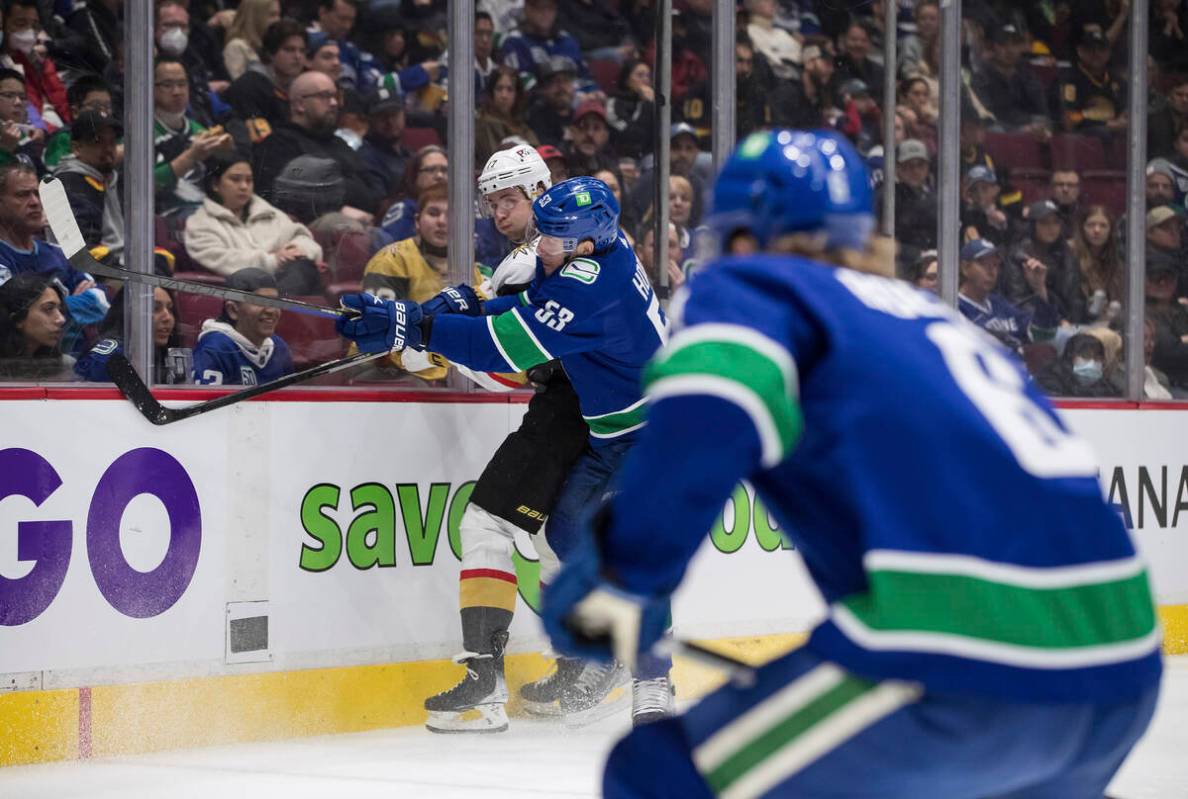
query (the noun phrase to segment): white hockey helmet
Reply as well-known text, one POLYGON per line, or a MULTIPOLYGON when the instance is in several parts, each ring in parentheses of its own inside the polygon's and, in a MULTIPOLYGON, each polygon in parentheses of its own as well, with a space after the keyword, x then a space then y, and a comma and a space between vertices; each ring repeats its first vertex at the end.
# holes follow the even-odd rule
POLYGON ((485 196, 509 187, 518 187, 522 189, 529 200, 535 200, 543 191, 551 186, 551 174, 547 165, 534 148, 528 145, 519 145, 508 149, 497 151, 490 157, 478 179, 478 190, 481 195, 485 196))

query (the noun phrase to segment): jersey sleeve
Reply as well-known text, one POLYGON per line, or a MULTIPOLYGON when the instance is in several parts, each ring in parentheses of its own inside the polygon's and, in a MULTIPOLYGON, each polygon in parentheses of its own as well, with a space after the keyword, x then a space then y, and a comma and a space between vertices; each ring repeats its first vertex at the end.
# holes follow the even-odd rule
MULTIPOLYGON (((732 290, 729 283, 702 276, 694 281, 670 341, 645 372, 645 392, 649 401, 648 423, 619 476, 620 493, 614 498, 604 548, 607 569, 625 589, 648 595, 671 592, 680 581, 687 565, 736 485, 761 470, 776 465, 792 451, 804 427, 798 402, 797 335, 775 337, 774 330, 794 325, 788 310, 761 296, 732 290)), ((804 322, 803 336, 813 335, 804 322)))
MULTIPOLYGON (((520 372, 559 357, 597 349, 609 333, 604 328, 604 312, 616 302, 617 291, 634 291, 630 283, 620 287, 608 281, 598 285, 560 276, 556 276, 537 287, 530 297, 527 292, 509 297, 517 304, 499 313, 476 317, 465 317, 453 314, 435 317, 428 348, 459 364, 486 371, 520 372)), ((497 309, 508 303, 498 303, 497 309)))

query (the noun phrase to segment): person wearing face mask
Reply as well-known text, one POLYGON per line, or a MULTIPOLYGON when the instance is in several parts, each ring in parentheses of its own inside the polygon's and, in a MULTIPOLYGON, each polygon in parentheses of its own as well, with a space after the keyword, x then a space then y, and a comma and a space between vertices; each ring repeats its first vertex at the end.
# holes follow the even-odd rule
POLYGON ((1120 388, 1112 384, 1105 374, 1105 350, 1101 341, 1092 335, 1081 333, 1073 336, 1066 342, 1062 356, 1040 371, 1036 378, 1037 383, 1049 396, 1066 397, 1111 397, 1120 395, 1120 388))
POLYGON ((72 119, 65 85, 58 73, 56 64, 47 52, 36 0, 13 0, 6 5, 3 29, 3 49, 5 65, 15 68, 24 75, 27 100, 53 129, 68 125, 72 119))
MULTIPOLYGON (((208 319, 203 324, 193 351, 194 383, 215 385, 258 385, 271 381, 295 371, 288 344, 274 333, 282 311, 272 307, 255 305, 247 301, 242 302, 226 301, 218 319, 208 319)), ((266 271, 254 267, 237 271, 226 282, 227 287, 271 297, 279 296, 274 278, 266 271)))
POLYGON ((177 59, 185 66, 190 90, 190 112, 197 121, 208 127, 230 109, 212 94, 212 90, 225 90, 230 83, 226 81, 212 82, 213 78, 209 65, 198 52, 191 39, 191 21, 189 13, 183 0, 163 0, 157 7, 154 34, 158 54, 177 59))

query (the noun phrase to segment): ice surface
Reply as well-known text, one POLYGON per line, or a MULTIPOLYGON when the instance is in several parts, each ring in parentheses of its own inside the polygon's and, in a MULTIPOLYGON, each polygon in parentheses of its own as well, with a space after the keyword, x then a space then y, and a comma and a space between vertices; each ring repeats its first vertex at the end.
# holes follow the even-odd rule
MULTIPOLYGON (((247 744, 138 756, 0 769, 0 797, 15 799, 290 799, 361 799, 407 797, 507 799, 526 797, 597 797, 599 776, 605 753, 629 723, 626 712, 621 716, 579 731, 568 731, 554 723, 514 718, 509 733, 483 736, 433 735, 417 727, 271 743, 247 744)), ((1188 656, 1170 659, 1159 709, 1153 726, 1110 788, 1119 799, 1186 799, 1188 791, 1188 656)))

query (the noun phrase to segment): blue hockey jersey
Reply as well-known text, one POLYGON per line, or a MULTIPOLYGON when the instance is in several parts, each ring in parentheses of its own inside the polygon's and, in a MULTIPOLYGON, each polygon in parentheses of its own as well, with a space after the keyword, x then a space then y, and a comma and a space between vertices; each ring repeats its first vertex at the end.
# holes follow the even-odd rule
POLYGON ((1145 569, 1118 515, 1103 500, 1093 453, 1063 423, 1007 350, 932 295, 895 281, 797 259, 754 256, 721 260, 693 279, 688 295, 674 302, 672 340, 647 371, 648 425, 623 467, 604 546, 605 567, 627 590, 649 595, 671 592, 738 480, 748 479, 802 556, 829 609, 807 644, 816 653, 863 677, 920 681, 928 690, 1030 701, 1082 701, 1136 694, 1159 680, 1161 641, 1145 569))
POLYGON ((484 317, 444 315, 435 318, 428 348, 466 367, 493 372, 517 372, 559 358, 576 392, 594 444, 631 435, 643 426, 644 407, 641 386, 643 368, 666 338, 666 321, 645 272, 627 241, 621 235, 608 253, 573 260, 547 276, 538 257, 535 278, 527 290, 484 303, 484 317))
POLYGON ((199 384, 222 385, 256 385, 266 383, 293 372, 294 366, 288 346, 279 336, 273 335, 257 348, 226 323, 209 320, 204 324, 193 351, 194 381, 199 384))

